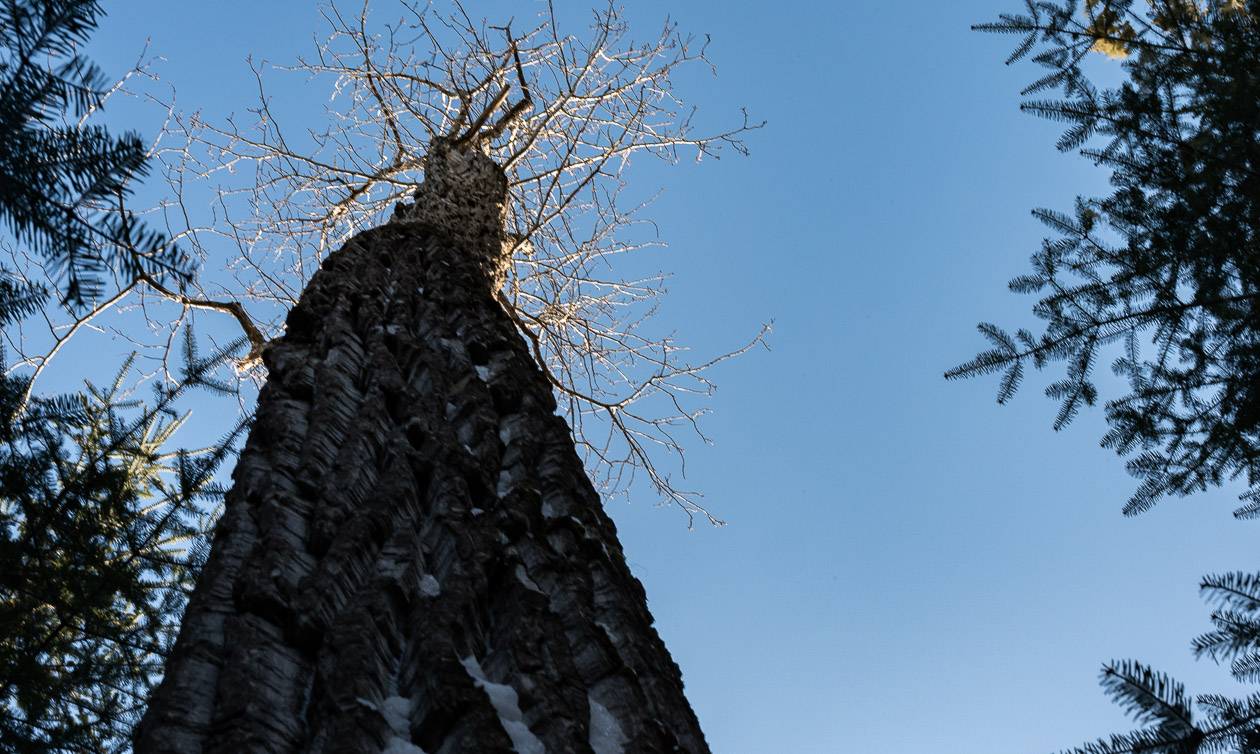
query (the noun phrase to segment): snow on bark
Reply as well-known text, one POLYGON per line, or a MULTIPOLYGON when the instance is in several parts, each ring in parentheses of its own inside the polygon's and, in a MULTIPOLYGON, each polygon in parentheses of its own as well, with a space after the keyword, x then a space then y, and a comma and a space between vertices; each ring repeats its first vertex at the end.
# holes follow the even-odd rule
POLYGON ((349 753, 432 754, 526 752, 708 752, 703 736, 683 693, 680 673, 655 632, 641 585, 628 571, 614 528, 584 472, 546 380, 493 295, 505 267, 500 239, 502 175, 480 154, 454 159, 461 180, 418 191, 419 204, 401 209, 390 223, 359 235, 327 259, 288 318, 285 336, 265 350, 269 378, 206 564, 161 683, 136 734, 136 754, 349 753))
POLYGON ((592 697, 588 697, 588 704, 590 709, 589 742, 591 748, 595 754, 623 754, 626 741, 619 723, 609 710, 592 697))
POLYGON ((489 680, 475 657, 469 656, 460 661, 478 687, 484 690, 499 717, 500 723, 512 741, 514 751, 518 754, 546 754, 546 750, 542 743, 530 730, 519 707, 518 694, 510 685, 495 683, 489 680))

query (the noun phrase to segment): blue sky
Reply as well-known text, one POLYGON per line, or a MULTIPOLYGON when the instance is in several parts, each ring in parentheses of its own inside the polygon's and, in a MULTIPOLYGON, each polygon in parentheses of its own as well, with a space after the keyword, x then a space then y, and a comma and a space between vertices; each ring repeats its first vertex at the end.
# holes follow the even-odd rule
MULTIPOLYGON (((688 480, 731 525, 687 531, 682 518, 643 499, 610 503, 627 551, 715 752, 995 753, 1053 751, 1115 730, 1126 723, 1095 685, 1101 661, 1133 656, 1175 673, 1196 693, 1229 689, 1226 672, 1190 659, 1188 640, 1207 625, 1196 584, 1204 572, 1250 568, 1254 531, 1229 517, 1236 490, 1168 501, 1142 518, 1124 519, 1119 509, 1134 485, 1117 458, 1097 446, 1104 427, 1098 411, 1086 412, 1064 432, 1051 432, 1054 409, 1032 378, 1012 406, 998 407, 990 380, 946 384, 940 373, 981 349, 976 321, 1028 325, 1030 301, 1005 290, 1044 235, 1028 211, 1035 206, 1067 208, 1077 193, 1102 190, 1106 179, 1081 159, 1054 152, 1055 126, 1018 113, 1018 91, 1034 70, 1001 65, 1012 40, 971 33, 967 27, 1022 5, 1015 0, 828 4, 785 0, 772 4, 635 0, 629 17, 648 32, 669 12, 687 29, 712 35, 718 78, 686 77, 679 85, 712 124, 734 120, 741 105, 770 124, 751 138, 752 157, 645 170, 635 179, 666 190, 653 213, 671 247, 656 265, 675 274, 662 320, 702 353, 729 349, 773 317, 772 347, 723 366, 707 429, 717 445, 691 450, 688 480)), ((113 1, 91 52, 109 72, 129 67, 148 38, 183 106, 216 118, 245 109, 254 94, 246 56, 286 63, 309 49, 321 22, 308 0, 185 2, 113 1)), ((318 108, 321 91, 290 78, 280 97, 318 108)), ((124 110, 110 116, 146 131, 156 129, 124 110)), ((523 19, 537 7, 522 0, 511 7, 523 19)), ((584 6, 557 0, 566 14, 584 6)))

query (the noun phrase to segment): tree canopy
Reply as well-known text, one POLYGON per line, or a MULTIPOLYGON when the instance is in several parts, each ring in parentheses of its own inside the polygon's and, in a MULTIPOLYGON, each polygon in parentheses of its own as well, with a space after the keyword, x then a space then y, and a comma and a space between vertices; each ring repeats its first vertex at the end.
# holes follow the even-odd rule
POLYGON ((171 272, 187 275, 187 266, 177 250, 160 235, 141 227, 124 207, 129 181, 145 172, 146 148, 134 132, 117 136, 102 126, 86 123, 84 119, 102 106, 106 88, 105 75, 77 50, 95 28, 102 9, 96 0, 14 0, 0 4, 0 215, 14 236, 44 257, 65 282, 64 298, 77 305, 100 294, 103 274, 112 268, 130 277, 171 272))
POLYGON ((147 172, 147 148, 135 133, 118 136, 90 122, 107 98, 102 73, 77 52, 102 14, 98 1, 20 0, 3 4, 9 99, 0 102, 9 130, 0 139, 0 211, 20 249, 11 285, 14 316, 53 308, 44 294, 58 290, 63 310, 48 317, 52 347, 6 332, 30 375, 3 383, 10 441, 0 455, 12 470, 0 492, 5 570, 0 678, 12 679, 3 690, 4 737, 32 751, 120 750, 166 653, 199 560, 217 488, 210 481, 244 424, 199 454, 169 450, 170 435, 181 422, 174 401, 189 387, 226 388, 212 374, 236 354, 237 342, 198 356, 190 330, 190 309, 232 313, 251 349, 228 380, 258 379, 263 347, 281 331, 283 316, 324 254, 357 231, 382 220, 420 181, 431 136, 486 126, 495 156, 513 164, 515 283, 499 295, 560 393, 587 407, 569 414, 580 438, 588 411, 608 416, 626 443, 622 457, 592 443, 591 463, 613 481, 638 469, 691 516, 706 513, 655 470, 648 446, 682 452, 672 433, 704 412, 682 404, 713 389, 703 372, 720 359, 689 364, 671 338, 652 339, 636 334, 648 304, 660 291, 657 279, 604 280, 606 259, 655 243, 618 237, 635 211, 616 204, 628 156, 640 150, 673 161, 683 149, 711 157, 724 145, 741 152, 750 121, 710 134, 692 132, 692 115, 673 94, 669 76, 678 66, 706 63, 703 46, 667 22, 651 44, 636 43, 612 3, 594 13, 592 38, 561 34, 549 10, 530 28, 491 27, 472 20, 457 1, 446 14, 404 1, 405 33, 382 41, 362 17, 342 16, 333 3, 324 10, 334 34, 303 69, 333 80, 337 110, 314 155, 291 154, 277 168, 274 148, 289 149, 263 98, 258 129, 218 130, 171 110, 170 121, 187 127, 185 147, 166 150, 164 168, 173 191, 162 207, 184 209, 183 180, 232 173, 235 166, 259 182, 241 194, 223 190, 218 196, 245 200, 244 220, 231 220, 226 208, 206 234, 191 225, 168 231, 204 259, 201 237, 227 238, 238 245, 236 289, 193 278, 190 264, 170 240, 145 228, 127 207, 130 185, 147 172), (139 370, 123 370, 106 388, 55 399, 33 395, 34 380, 74 332, 121 300, 136 303, 151 331, 136 335, 136 347, 161 349, 162 386, 147 404, 135 398, 139 370), (481 123, 509 93, 522 96, 509 118, 481 123), (28 283, 23 257, 52 272, 42 286, 28 283), (180 335, 184 335, 183 374, 166 366, 180 335), (661 415, 639 413, 630 405, 641 400, 661 415))
POLYGON ((1094 374, 1099 361, 1112 356, 1111 369, 1129 382, 1129 392, 1105 403, 1110 430, 1101 443, 1128 458, 1128 470, 1142 481, 1124 510, 1131 514, 1145 510, 1166 494, 1184 495, 1240 476, 1251 487, 1241 517, 1260 513, 1260 250, 1260 143, 1254 130, 1260 115, 1260 33, 1256 4, 1235 1, 1127 0, 1053 3, 1028 1, 1025 15, 1006 15, 977 29, 1023 36, 1008 63, 1028 56, 1046 72, 1024 89, 1023 110, 1067 125, 1057 147, 1077 151, 1111 172, 1112 193, 1098 197, 1079 197, 1071 211, 1039 209, 1033 213, 1054 232, 1031 258, 1031 271, 1010 281, 1012 291, 1040 295, 1032 310, 1045 324, 1040 335, 1023 328, 1013 333, 986 322, 978 327, 994 347, 946 374, 950 379, 1000 371, 999 403, 1011 399, 1022 381, 1027 366, 1063 365, 1061 376, 1045 392, 1059 403, 1056 430, 1099 397, 1094 374), (1095 87, 1086 71, 1091 50, 1122 58, 1127 77, 1115 87, 1095 87))
MULTIPOLYGON (((214 473, 229 454, 232 437, 198 454, 172 449, 172 437, 184 419, 170 414, 179 391, 169 391, 147 406, 123 395, 124 380, 130 378, 128 361, 111 384, 72 395, 25 399, 23 379, 0 378, 0 410, 7 419, 0 429, 0 737, 7 752, 99 752, 121 751, 156 679, 205 550, 205 538, 219 491, 213 483, 214 473)), ((196 360, 183 388, 192 387, 218 361, 196 360)))
MULTIPOLYGON (((5 752, 98 752, 122 750, 170 641, 204 546, 215 470, 228 455, 232 437, 198 454, 171 449, 171 437, 184 420, 172 409, 179 395, 194 385, 215 386, 206 376, 226 358, 222 352, 201 359, 189 337, 182 379, 161 388, 147 404, 123 386, 132 382, 131 360, 101 389, 89 383, 82 393, 50 397, 31 394, 33 376, 10 371, 0 376, 0 741, 5 752)), ((189 270, 178 250, 159 234, 144 229, 125 207, 129 183, 145 171, 146 149, 137 134, 116 135, 85 120, 104 104, 104 74, 77 53, 102 12, 96 0, 14 0, 0 4, 0 212, 18 249, 14 259, 40 260, 60 288, 62 303, 72 309, 95 302, 109 276, 122 282, 173 275, 186 280, 189 270)), ((30 282, 29 270, 0 268, 0 329, 53 305, 49 286, 30 282)))
MULTIPOLYGON (((1021 35, 1008 64, 1028 57, 1045 72, 1023 90, 1025 111, 1066 124, 1057 147, 1078 152, 1110 172, 1111 194, 1077 198, 1071 212, 1037 209, 1033 214, 1054 232, 1031 258, 1031 271, 1010 281, 1012 291, 1039 295, 1032 311, 1045 322, 1041 333, 979 325, 993 347, 945 374, 949 379, 1000 372, 999 403, 1012 398, 1028 367, 1061 366, 1061 375, 1045 391, 1060 404, 1054 427, 1059 429, 1100 396, 1094 374, 1100 360, 1110 356, 1112 372, 1128 381, 1128 392, 1105 403, 1109 429, 1101 443, 1121 454, 1140 483, 1124 509, 1127 515, 1147 510, 1166 494, 1184 495, 1240 478, 1247 484, 1238 517, 1260 518, 1260 150, 1260 2, 1239 0, 1088 0, 1084 3, 1026 1, 1026 11, 975 27, 982 31, 1021 35), (1120 61, 1126 75, 1115 87, 1097 87, 1088 74, 1099 59, 1092 51, 1120 61)), ((1181 683, 1139 661, 1112 661, 1102 667, 1101 686, 1142 727, 1071 749, 1082 754, 1155 752, 1260 751, 1260 693, 1240 698, 1217 694, 1190 696, 1181 683)), ((1205 577, 1200 588, 1213 606, 1213 630, 1193 641, 1194 655, 1228 663, 1236 681, 1260 682, 1260 574, 1230 573, 1205 577)))

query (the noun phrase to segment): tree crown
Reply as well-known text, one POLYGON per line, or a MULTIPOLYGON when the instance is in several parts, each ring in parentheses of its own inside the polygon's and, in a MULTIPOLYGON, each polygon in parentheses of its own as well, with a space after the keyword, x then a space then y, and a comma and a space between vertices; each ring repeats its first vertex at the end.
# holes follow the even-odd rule
POLYGON ((1021 328, 1013 334, 986 322, 978 328, 994 347, 945 374, 949 379, 1000 371, 999 403, 1012 398, 1027 367, 1063 363, 1065 373, 1045 390, 1060 406, 1054 425, 1059 429, 1099 396, 1093 374, 1099 360, 1112 353, 1112 371, 1128 381, 1130 392, 1105 404, 1110 429, 1101 442, 1128 458, 1128 470, 1142 481, 1125 508, 1129 515, 1147 509, 1165 494, 1183 495, 1241 476, 1250 487, 1242 517, 1260 512, 1260 201, 1260 76, 1252 62, 1260 59, 1260 4, 1235 0, 1090 0, 1084 4, 1027 1, 1026 12, 975 28, 1023 36, 1007 62, 1028 58, 1047 71, 1024 89, 1023 110, 1066 124, 1058 149, 1075 150, 1111 172, 1110 195, 1078 198, 1071 213, 1039 208, 1033 214, 1055 232, 1031 258, 1032 271, 1011 280, 1011 290, 1040 296, 1032 311, 1046 323, 1040 335, 1021 328), (1127 76, 1117 87, 1097 88, 1086 73, 1091 51, 1122 59, 1127 76), (1059 99, 1044 96, 1058 88, 1059 99))

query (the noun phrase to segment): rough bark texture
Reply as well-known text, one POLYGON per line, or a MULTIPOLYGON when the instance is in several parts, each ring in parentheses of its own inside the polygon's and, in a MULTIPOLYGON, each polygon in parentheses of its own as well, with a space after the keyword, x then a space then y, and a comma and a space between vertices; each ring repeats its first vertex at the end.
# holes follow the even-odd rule
POLYGON ((493 294, 501 279, 502 174, 478 154, 463 157, 459 170, 475 172, 435 192, 436 168, 414 207, 402 208, 390 223, 360 235, 329 257, 289 316, 286 335, 264 353, 270 374, 210 555, 162 682, 136 735, 136 754, 511 752, 708 752, 707 745, 684 695, 680 673, 652 626, 642 587, 628 570, 612 524, 585 474, 549 386, 493 294))

